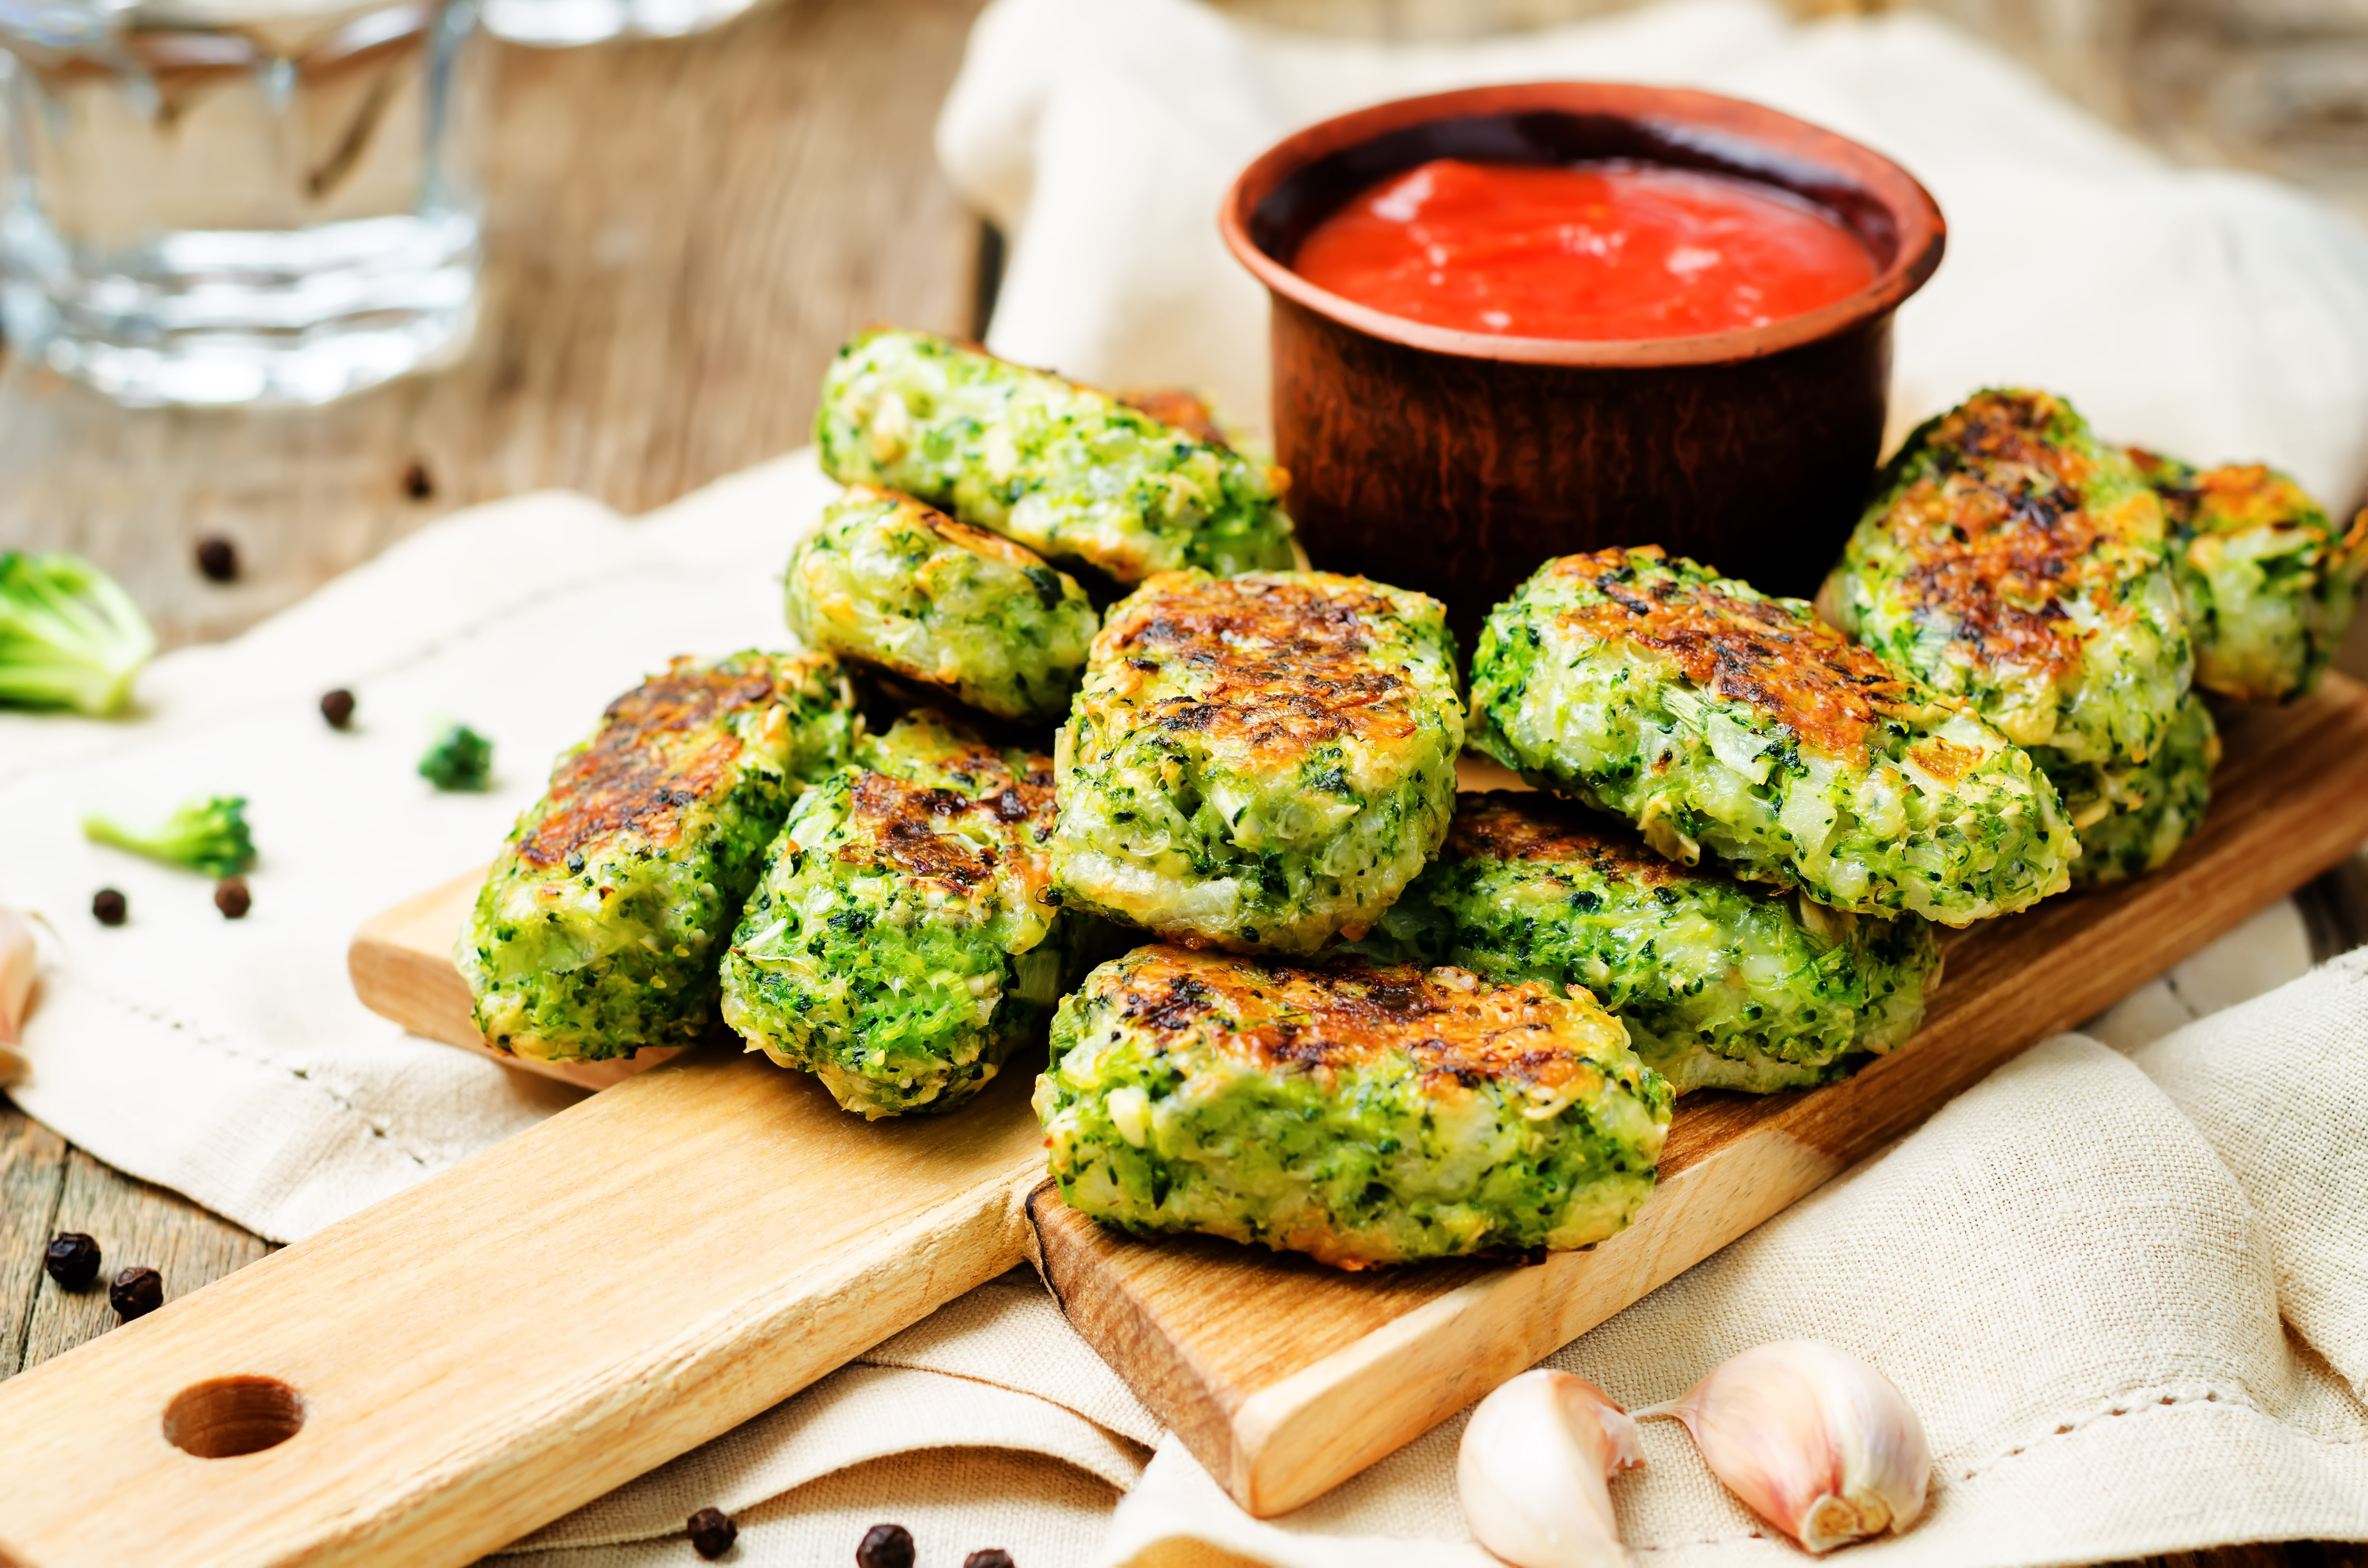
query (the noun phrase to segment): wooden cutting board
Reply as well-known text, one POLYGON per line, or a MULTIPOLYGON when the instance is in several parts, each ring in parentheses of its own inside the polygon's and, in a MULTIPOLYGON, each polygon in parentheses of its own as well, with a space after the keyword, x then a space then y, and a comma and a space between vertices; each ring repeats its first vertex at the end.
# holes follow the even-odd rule
MULTIPOLYGON (((403 1195, 0 1386, 0 1564, 465 1562, 748 1417, 1015 1261, 1035 1256, 1073 1322, 1247 1509, 1269 1516, 1313 1498, 1810 1191, 2033 1041, 2077 1022, 2229 929, 2368 839, 2368 689, 2337 676, 2313 699, 2235 718, 2205 828, 2164 873, 2104 892, 2061 898, 1955 938, 1928 1025, 1911 1042, 1839 1085, 1763 1099, 1701 1093, 1680 1102, 1654 1198, 1625 1233, 1533 1267, 1456 1263, 1352 1275, 1210 1240, 1137 1243, 1077 1219, 1044 1187, 1024 1068, 951 1117, 870 1124, 837 1111, 811 1080, 716 1044, 626 1081, 403 1195), (197 1453, 286 1438, 239 1458, 197 1453)), ((422 1034, 470 1043, 466 996, 447 958, 474 885, 466 878, 374 921, 354 949, 363 999, 422 1034)))

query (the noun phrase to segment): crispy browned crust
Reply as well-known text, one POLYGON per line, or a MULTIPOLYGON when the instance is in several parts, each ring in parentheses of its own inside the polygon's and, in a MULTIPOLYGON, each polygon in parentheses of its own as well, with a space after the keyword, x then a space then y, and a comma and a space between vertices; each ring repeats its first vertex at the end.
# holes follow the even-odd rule
POLYGON ((1228 445, 1207 403, 1195 392, 1183 388, 1164 387, 1128 390, 1118 394, 1119 403, 1204 442, 1223 448, 1228 445))
POLYGON ((1495 791, 1460 794, 1444 852, 1449 858, 1580 863, 1604 875, 1648 887, 1679 881, 1681 873, 1626 828, 1588 814, 1551 796, 1536 791, 1495 791))
POLYGON ((1779 722, 1816 750, 1864 765, 1869 758, 1868 735, 1884 715, 1922 710, 1930 698, 1873 653, 1817 619, 1778 601, 1747 598, 1633 572, 1634 562, 1658 562, 1666 557, 1658 546, 1567 556, 1548 563, 1552 572, 1588 580, 1605 598, 1563 614, 1563 622, 1597 638, 1649 647, 1673 659, 1688 680, 1724 698, 1748 702, 1779 722))
POLYGON ((1157 576, 1115 611, 1098 639, 1095 661, 1108 672, 1097 681, 1103 692, 1121 701, 1132 699, 1160 673, 1178 664, 1196 671, 1192 692, 1159 698, 1149 704, 1144 721, 1172 733, 1193 733, 1241 754, 1249 764, 1288 768, 1311 750, 1352 733, 1375 741, 1403 742, 1417 732, 1417 691, 1401 674, 1372 662, 1374 645, 1363 618, 1395 618, 1398 607, 1351 577, 1323 585, 1245 578, 1200 580, 1178 573, 1157 576))
POLYGON ((1227 1053, 1260 1068, 1355 1069, 1400 1051, 1411 1054, 1427 1080, 1468 1088, 1491 1080, 1561 1090, 1578 1074, 1598 1071, 1587 1060, 1581 1025, 1592 1013, 1533 983, 1497 985, 1452 969, 1426 971, 1413 965, 1300 967, 1154 945, 1140 949, 1093 981, 1130 1027, 1168 1041, 1203 1036, 1227 1053))
POLYGON ((943 540, 973 554, 1008 564, 1022 571, 1047 571, 1045 559, 1019 543, 965 523, 917 502, 910 503, 925 515, 921 520, 943 540))
POLYGON ((2303 517, 2317 509, 2299 485, 2262 464, 2227 466, 2206 471, 2197 477, 2195 507, 2182 521, 2217 531, 2237 531, 2259 526, 2293 527, 2303 517))
MULTIPOLYGON (((2184 530, 2196 525, 2198 507, 2203 496, 2203 475, 2178 460, 2136 446, 2124 450, 2141 475, 2159 496, 2168 524, 2184 530), (2180 483, 2176 481, 2182 475, 2192 483, 2180 483)), ((2218 471, 2222 473, 2256 472, 2267 477, 2271 471, 2255 464, 2249 469, 2218 471)))
MULTIPOLYGON (((2305 490, 2292 479, 2263 464, 2234 464, 2192 473, 2192 483, 2172 483, 2166 473, 2173 462, 2135 447, 2128 453, 2160 497, 2169 521, 2183 533, 2234 533, 2260 528, 2292 528, 2315 525, 2322 511, 2305 490)), ((2349 553, 2368 537, 2368 511, 2363 511, 2339 543, 2339 551, 2349 553)), ((2332 537, 2335 529, 2331 521, 2324 531, 2332 537)))
POLYGON ((2097 572, 2096 549, 2119 537, 2112 520, 2084 505, 2086 487, 2097 478, 2097 464, 2087 452, 2047 439, 2048 426, 2070 416, 2063 402, 2041 392, 1990 392, 1973 397, 1939 421, 1929 441, 1957 460, 1949 471, 1912 481, 1893 501, 1884 518, 1906 560, 1901 584, 1913 604, 1942 610, 1986 663, 2060 676, 2079 664, 2085 641, 2057 600, 2097 572))
POLYGON ((723 722, 731 712, 761 708, 772 700, 777 677, 767 668, 731 674, 682 658, 609 705, 591 743, 558 768, 549 790, 550 809, 517 851, 521 861, 539 868, 559 864, 597 841, 631 832, 660 850, 678 842, 684 811, 728 786, 744 745, 723 722))
POLYGON ((876 486, 860 483, 848 485, 846 498, 852 502, 885 502, 894 504, 908 522, 931 531, 946 542, 969 552, 1024 570, 1047 568, 1043 558, 1013 540, 962 522, 909 494, 876 486))
POLYGON ((1049 756, 1030 756, 1025 771, 1015 775, 1000 756, 984 745, 967 745, 945 761, 969 793, 914 783, 868 769, 860 772, 851 790, 851 811, 859 839, 838 850, 843 863, 890 865, 914 881, 964 896, 996 877, 999 866, 1017 872, 1026 897, 1033 899, 1049 884, 1049 859, 1042 847, 1051 836, 1054 821, 1053 769, 1049 756), (1000 851, 939 830, 964 815, 993 825, 987 830, 1004 845, 1000 851))

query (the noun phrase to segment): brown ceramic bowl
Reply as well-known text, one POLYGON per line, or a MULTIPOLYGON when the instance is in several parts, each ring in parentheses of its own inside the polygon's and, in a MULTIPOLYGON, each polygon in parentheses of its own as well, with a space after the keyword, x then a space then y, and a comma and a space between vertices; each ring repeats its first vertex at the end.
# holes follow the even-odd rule
POLYGON ((1229 191, 1220 220, 1228 246, 1272 293, 1273 427, 1279 461, 1290 472, 1289 506, 1315 564, 1427 591, 1446 600, 1467 651, 1481 618, 1551 555, 1653 541, 1776 592, 1808 597, 1838 552, 1865 498, 1885 424, 1892 314, 1938 267, 1946 229, 1932 198, 1900 167, 1855 142, 1760 106, 1692 91, 1607 84, 1545 83, 1472 89, 1393 102, 1325 121, 1292 136, 1252 163, 1229 191), (1731 175, 1782 187, 1825 209, 1860 236, 1879 269, 1863 291, 1814 312, 1730 333, 1644 341, 1569 341, 1465 333, 1395 318, 1320 289, 1290 269, 1296 247, 1315 223, 1373 182, 1438 156, 1542 165, 1614 157, 1731 175))

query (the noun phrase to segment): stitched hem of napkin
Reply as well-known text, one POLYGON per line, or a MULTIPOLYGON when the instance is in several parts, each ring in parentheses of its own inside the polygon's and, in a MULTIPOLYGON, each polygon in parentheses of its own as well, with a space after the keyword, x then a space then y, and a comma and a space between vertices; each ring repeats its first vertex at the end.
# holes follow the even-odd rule
POLYGON ((2030 1451, 2111 1420, 2147 1415, 2180 1406, 2212 1403, 2275 1423, 2282 1432, 2331 1449, 2352 1450, 2368 1449, 2368 1436, 2333 1437, 2320 1435, 2265 1411, 2248 1398, 2208 1387, 2184 1391, 2133 1390, 2025 1443, 2018 1444, 1957 1473, 1958 1482, 1972 1481, 2030 1451))
POLYGON ((77 975, 72 983, 91 1000, 119 1012, 185 1034, 192 1044, 222 1058, 291 1077, 363 1128, 368 1133, 426 1171, 439 1168, 447 1162, 439 1156, 409 1146, 343 1095, 313 1079, 306 1070, 241 1050, 220 1036, 149 1004, 129 1000, 107 987, 77 975))

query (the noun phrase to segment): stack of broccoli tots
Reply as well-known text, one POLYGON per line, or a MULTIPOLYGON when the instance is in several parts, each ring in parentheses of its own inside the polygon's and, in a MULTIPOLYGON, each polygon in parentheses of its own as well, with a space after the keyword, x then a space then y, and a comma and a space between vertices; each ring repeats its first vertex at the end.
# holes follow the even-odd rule
POLYGON ((1642 546, 1551 560, 1486 619, 1464 684, 1442 605, 1407 589, 1297 567, 1281 475, 1232 450, 1190 398, 1121 399, 918 332, 878 331, 848 345, 826 378, 817 431, 825 471, 848 486, 789 562, 787 619, 809 651, 678 663, 616 702, 511 835, 460 947, 488 1040, 525 1055, 585 1060, 694 1041, 714 1018, 870 1119, 958 1107, 1049 1034, 1034 1101, 1062 1196, 1082 1212, 1139 1233, 1194 1231, 1297 1251, 1341 1267, 1589 1246, 1624 1228, 1650 1194, 1675 1096, 1700 1087, 1763 1094, 1827 1083, 1913 1034, 1941 968, 1938 933, 2163 863, 2200 821, 2219 743, 2199 688, 2251 701, 2294 699, 2325 670, 2368 568, 2368 517, 2341 534, 2289 479, 2259 467, 2210 471, 2103 445, 2060 398, 1987 392, 1919 429, 1890 465, 1815 608, 1642 546), (1518 771, 1536 790, 1458 795, 1456 761, 1467 745, 1518 771))
POLYGON ((2103 444, 2067 402, 2040 391, 1985 391, 1916 431, 1881 475, 1877 494, 1820 594, 1820 610, 1854 638, 1985 719, 2030 753, 2056 789, 2080 844, 2070 871, 2078 885, 2117 881, 2161 867, 2200 823, 2221 746, 2204 693, 2237 701, 2289 701, 2313 689, 2340 643, 2368 568, 2368 513, 2342 534, 2292 479, 2255 464, 2200 472, 2179 460, 2103 444))

